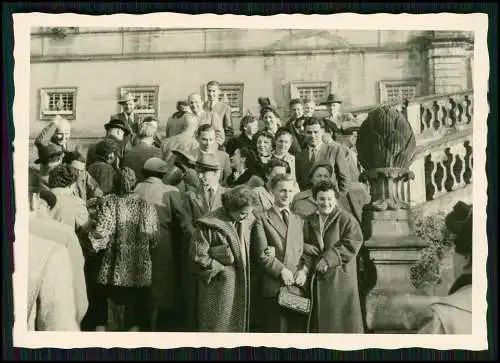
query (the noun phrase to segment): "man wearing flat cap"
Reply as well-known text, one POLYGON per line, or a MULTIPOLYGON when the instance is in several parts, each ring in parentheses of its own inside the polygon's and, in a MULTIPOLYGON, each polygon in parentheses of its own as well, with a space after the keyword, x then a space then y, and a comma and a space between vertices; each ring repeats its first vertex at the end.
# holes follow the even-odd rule
POLYGON ((180 192, 175 186, 167 185, 162 181, 169 170, 168 164, 160 158, 152 157, 147 159, 143 166, 142 175, 146 178, 137 184, 135 192, 139 194, 147 201, 156 207, 158 214, 160 229, 160 243, 151 251, 152 267, 152 299, 154 312, 152 321, 153 325, 153 331, 178 331, 183 322, 181 318, 181 305, 182 246, 189 241, 192 234, 192 224, 183 204, 180 192))
MULTIPOLYGON (((198 219, 219 208, 222 207, 222 196, 228 189, 220 185, 219 181, 221 170, 218 160, 215 154, 211 153, 201 153, 195 164, 195 168, 198 174, 200 182, 200 187, 195 191, 187 191, 185 195, 185 205, 191 220, 193 226, 198 219)), ((198 324, 197 320, 198 314, 197 308, 198 300, 197 290, 198 280, 196 276, 196 270, 192 260, 187 256, 186 266, 190 266, 189 272, 187 278, 189 282, 185 285, 186 291, 185 298, 188 303, 188 331, 198 331, 198 324)))
MULTIPOLYGON (((113 141, 116 145, 118 150, 118 155, 116 167, 118 167, 123 157, 126 143, 127 143, 126 137, 130 135, 131 131, 127 124, 123 120, 118 118, 114 116, 111 116, 110 121, 104 125, 106 132, 105 139, 109 139, 113 141)), ((96 149, 98 142, 97 142, 88 149, 86 160, 86 165, 87 169, 95 162, 97 161, 96 149)))

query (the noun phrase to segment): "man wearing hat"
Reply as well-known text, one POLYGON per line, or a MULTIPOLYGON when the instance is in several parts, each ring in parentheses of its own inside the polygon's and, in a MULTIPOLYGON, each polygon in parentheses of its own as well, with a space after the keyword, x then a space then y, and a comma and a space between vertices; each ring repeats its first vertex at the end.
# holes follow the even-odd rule
POLYGON ((157 157, 151 157, 146 160, 143 167, 142 174, 146 179, 136 185, 135 192, 139 194, 147 201, 155 206, 158 214, 160 229, 160 243, 151 251, 152 267, 152 297, 154 313, 153 320, 153 331, 177 331, 183 323, 180 318, 182 304, 181 301, 182 245, 191 239, 192 231, 192 224, 183 204, 180 192, 176 187, 164 184, 162 181, 169 170, 168 164, 164 161, 157 157), (178 239, 181 235, 183 240, 178 239))
POLYGON ((134 112, 136 104, 136 98, 129 92, 123 93, 117 103, 122 107, 123 111, 120 113, 113 115, 116 118, 123 121, 129 128, 132 134, 137 134, 139 130, 139 127, 141 123, 141 117, 134 112))
MULTIPOLYGON (((125 121, 121 119, 111 115, 110 121, 104 125, 106 132, 105 138, 113 140, 116 144, 118 149, 117 167, 123 157, 125 146, 127 141, 125 138, 131 134, 131 130, 125 122, 125 121)), ((89 148, 87 154, 86 163, 87 169, 95 162, 97 161, 96 148, 98 142, 90 147, 89 148)))
MULTIPOLYGON (((200 182, 200 187, 195 191, 188 190, 185 195, 185 203, 188 214, 190 216, 192 225, 194 225, 198 219, 215 210, 222 207, 222 194, 229 190, 219 184, 221 169, 216 156, 212 153, 202 153, 196 161, 195 166, 200 182)), ((189 304, 187 315, 189 319, 187 326, 187 331, 198 331, 198 324, 197 320, 198 314, 198 293, 198 280, 195 274, 196 270, 194 268, 193 261, 186 255, 187 260, 184 266, 189 266, 188 276, 186 278, 188 282, 185 286, 185 301, 189 304)), ((186 252, 190 250, 189 246, 185 246, 188 248, 186 252)))
POLYGON ((188 190, 196 191, 200 186, 200 182, 195 167, 195 161, 192 157, 191 154, 178 149, 172 150, 172 157, 167 162, 169 167, 169 171, 163 180, 165 184, 176 186, 178 188, 182 195, 188 190))
POLYGON ((337 137, 341 130, 344 122, 350 119, 348 115, 344 114, 341 110, 342 105, 342 101, 338 95, 334 94, 329 94, 326 101, 322 104, 327 106, 329 116, 323 120, 325 124, 325 129, 328 129, 328 132, 332 134, 333 140, 337 140, 337 137))
POLYGON ((40 165, 39 170, 32 167, 29 168, 29 176, 32 183, 44 188, 49 188, 48 183, 49 174, 51 170, 62 163, 63 153, 63 149, 59 146, 53 143, 50 143, 46 145, 40 145, 38 148, 38 158, 33 162, 40 165))
POLYGON ((154 146, 155 137, 157 130, 157 122, 146 120, 140 125, 139 130, 136 136, 136 143, 128 150, 126 150, 123 159, 122 166, 131 168, 135 173, 138 183, 144 180, 142 173, 142 171, 145 161, 152 157, 161 158, 161 150, 154 146))

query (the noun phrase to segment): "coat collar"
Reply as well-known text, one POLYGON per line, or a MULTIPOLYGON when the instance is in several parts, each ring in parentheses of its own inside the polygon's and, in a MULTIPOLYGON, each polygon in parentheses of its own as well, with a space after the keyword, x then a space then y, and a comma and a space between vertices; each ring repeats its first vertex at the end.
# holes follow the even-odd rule
POLYGON ((145 183, 156 184, 163 184, 163 181, 160 179, 156 177, 150 177, 146 178, 143 182, 145 183))

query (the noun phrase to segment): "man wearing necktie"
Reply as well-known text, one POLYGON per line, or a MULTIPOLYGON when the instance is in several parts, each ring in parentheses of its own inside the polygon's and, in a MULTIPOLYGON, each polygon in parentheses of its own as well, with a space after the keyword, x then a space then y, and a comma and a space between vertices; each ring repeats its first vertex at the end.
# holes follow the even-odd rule
POLYGON ((112 117, 123 121, 128 127, 130 134, 126 136, 125 141, 125 146, 126 150, 129 150, 135 142, 135 139, 140 127, 142 120, 140 116, 135 113, 136 101, 137 100, 130 92, 124 92, 121 96, 117 103, 122 107, 122 112, 114 115, 112 117))
MULTIPOLYGON (((196 190, 187 190, 185 194, 185 206, 191 225, 196 225, 198 220, 222 206, 222 194, 228 190, 219 184, 220 167, 217 159, 215 155, 211 153, 201 153, 195 164, 195 168, 200 184, 196 190)), ((198 295, 198 284, 196 276, 196 268, 189 254, 193 246, 193 241, 185 241, 183 248, 183 264, 184 268, 183 285, 184 289, 183 294, 186 307, 188 321, 185 329, 189 332, 198 331, 198 305, 197 301, 198 295)))
POLYGON ((338 192, 345 192, 348 188, 350 183, 355 176, 351 175, 349 167, 346 158, 347 151, 345 147, 338 143, 334 142, 327 144, 323 143, 324 128, 324 124, 322 120, 314 118, 306 118, 304 122, 307 146, 300 152, 296 156, 295 161, 296 179, 301 190, 306 190, 309 186, 309 174, 312 166, 315 162, 324 161, 330 163, 333 169, 332 177, 332 181, 336 186, 338 192))
POLYGON ((272 207, 258 214, 252 233, 253 253, 257 260, 261 276, 256 289, 258 295, 253 297, 257 306, 255 316, 257 320, 257 331, 269 333, 285 333, 289 332, 300 333, 306 332, 306 316, 282 308, 278 303, 278 296, 280 289, 285 286, 291 288, 300 289, 306 282, 309 269, 309 260, 303 258, 304 241, 303 236, 303 222, 301 218, 290 210, 290 205, 298 189, 293 177, 287 174, 278 174, 271 179, 270 186, 275 201, 272 207))

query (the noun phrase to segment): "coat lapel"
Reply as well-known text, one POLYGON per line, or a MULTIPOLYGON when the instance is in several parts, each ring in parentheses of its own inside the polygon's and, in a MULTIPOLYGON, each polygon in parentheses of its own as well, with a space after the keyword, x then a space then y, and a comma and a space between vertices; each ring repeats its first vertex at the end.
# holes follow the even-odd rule
POLYGON ((291 246, 292 242, 296 236, 300 236, 300 231, 296 230, 300 227, 299 217, 292 213, 289 216, 289 225, 286 233, 286 237, 284 247, 283 245, 284 251, 284 255, 283 264, 287 267, 290 255, 293 250, 291 246))
POLYGON ((324 247, 323 236, 323 232, 324 228, 322 228, 320 223, 319 216, 315 213, 312 217, 311 221, 312 229, 317 241, 321 251, 323 251, 324 247))
POLYGON ((272 208, 268 210, 267 215, 268 220, 270 225, 276 230, 282 239, 286 238, 287 231, 285 223, 283 221, 275 209, 276 208, 272 208))

